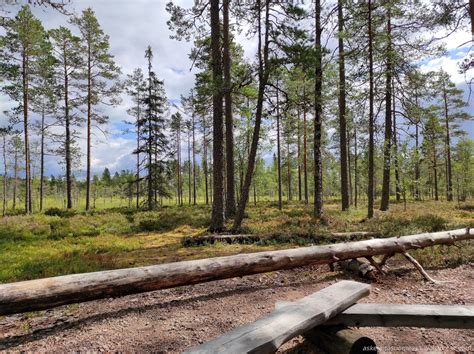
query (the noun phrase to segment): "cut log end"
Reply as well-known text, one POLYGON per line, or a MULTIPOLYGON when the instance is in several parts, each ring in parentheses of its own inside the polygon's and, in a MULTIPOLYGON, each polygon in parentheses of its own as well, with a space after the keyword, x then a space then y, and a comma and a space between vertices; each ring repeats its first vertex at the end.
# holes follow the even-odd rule
POLYGON ((377 353, 376 344, 374 340, 364 335, 357 330, 337 326, 335 327, 328 327, 324 328, 318 327, 311 330, 305 333, 304 337, 326 353, 330 354, 353 353, 377 353))

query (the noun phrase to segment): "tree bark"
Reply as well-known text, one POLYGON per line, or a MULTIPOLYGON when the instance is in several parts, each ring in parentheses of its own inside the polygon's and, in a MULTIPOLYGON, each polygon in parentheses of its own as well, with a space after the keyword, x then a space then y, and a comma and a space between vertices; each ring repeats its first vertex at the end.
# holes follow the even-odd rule
POLYGON ((367 217, 371 219, 374 215, 374 190, 375 186, 374 165, 374 99, 374 83, 373 60, 373 41, 372 18, 372 1, 368 0, 368 37, 369 71, 369 131, 368 154, 368 189, 367 193, 368 199, 368 212, 367 217))
POLYGON ((298 107, 297 120, 297 163, 298 183, 298 200, 302 202, 302 186, 301 155, 301 139, 300 118, 300 111, 298 107))
POLYGON ((223 231, 225 227, 224 202, 224 190, 223 181, 224 177, 223 134, 223 106, 222 83, 221 46, 220 36, 221 38, 219 14, 220 10, 219 0, 210 0, 211 28, 211 49, 213 82, 213 186, 213 193, 214 193, 212 210, 211 223, 209 230, 212 232, 219 232, 223 231))
POLYGON ((343 212, 349 210, 349 196, 348 171, 347 135, 346 134, 347 130, 346 113, 346 89, 345 66, 345 58, 343 34, 344 30, 343 4, 343 0, 338 0, 338 29, 339 33, 338 38, 338 54, 339 76, 338 104, 339 108, 339 124, 340 146, 340 173, 342 208, 343 212))
MULTIPOLYGON (((395 174, 396 186, 396 199, 398 203, 401 199, 401 188, 400 173, 399 164, 398 147, 398 143, 396 115, 396 105, 394 92, 392 91, 393 96, 392 99, 393 105, 392 109, 393 121, 393 129, 394 163, 395 174)), ((392 79, 392 90, 394 91, 394 82, 392 79)))
POLYGON ((392 137, 392 114, 391 110, 392 104, 392 64, 391 23, 391 14, 390 5, 388 5, 387 12, 387 37, 386 60, 386 65, 385 76, 386 80, 385 99, 386 110, 385 113, 385 129, 383 170, 382 191, 380 211, 386 211, 389 207, 390 189, 391 159, 392 137))
POLYGON ((88 53, 87 60, 88 61, 87 68, 87 144, 86 179, 86 210, 90 210, 90 201, 91 179, 91 145, 92 113, 92 74, 91 51, 91 46, 89 40, 87 44, 88 49, 88 53))
POLYGON ((259 63, 258 74, 259 81, 255 120, 255 124, 253 132, 251 148, 249 158, 248 165, 238 207, 234 221, 233 228, 233 232, 237 232, 241 227, 244 216, 246 205, 248 201, 249 193, 254 171, 258 146, 263 110, 264 95, 270 73, 268 64, 270 20, 269 1, 265 0, 265 26, 263 44, 263 54, 262 51, 262 33, 260 13, 262 9, 261 0, 257 0, 258 16, 258 59, 259 63))
POLYGON ((236 208, 235 201, 235 183, 234 176, 235 172, 234 159, 234 145, 233 126, 232 103, 231 66, 230 43, 229 4, 230 6, 230 0, 223 0, 223 60, 224 82, 225 117, 225 126, 226 158, 226 205, 225 210, 227 218, 235 215, 236 208))
POLYGON ((6 148, 7 150, 6 137, 7 133, 5 132, 4 132, 2 137, 3 145, 3 161, 4 165, 3 184, 3 199, 2 212, 2 216, 6 216, 7 202, 7 177, 8 179, 7 170, 7 157, 6 148))
POLYGON ((307 167, 307 131, 306 108, 306 99, 305 82, 302 83, 304 84, 303 91, 303 99, 304 103, 303 110, 303 167, 304 173, 303 171, 304 177, 304 195, 305 203, 308 204, 309 202, 308 178, 307 167))
POLYGON ((327 264, 342 260, 355 258, 406 252, 408 250, 443 244, 451 245, 457 241, 474 240, 474 230, 461 229, 455 230, 406 236, 341 243, 321 246, 303 247, 285 250, 261 252, 172 263, 143 267, 77 274, 0 285, 0 316, 21 312, 41 310, 67 304, 125 295, 200 283, 229 278, 293 268, 315 264, 327 264))
POLYGON ((65 153, 66 175, 66 208, 71 209, 73 205, 72 196, 72 174, 71 172, 72 168, 71 143, 70 120, 69 93, 69 78, 66 48, 66 44, 64 44, 63 49, 63 61, 64 79, 64 97, 65 119, 65 153))
POLYGON ((445 90, 443 93, 444 106, 445 120, 445 149, 446 157, 445 155, 446 165, 446 197, 447 201, 453 201, 452 175, 451 152, 450 134, 449 117, 448 102, 447 93, 445 90))
POLYGON ((29 100, 29 72, 28 59, 26 51, 24 47, 22 55, 22 72, 23 94, 23 119, 24 137, 24 141, 25 169, 25 211, 28 215, 32 212, 31 191, 31 169, 30 160, 29 137, 29 118, 28 114, 29 100))
POLYGON ((280 123, 280 110, 279 103, 280 105, 279 98, 279 82, 277 79, 276 101, 276 107, 277 129, 277 163, 278 185, 278 207, 280 211, 282 208, 282 187, 281 164, 281 156, 280 123))
POLYGON ((44 144, 45 136, 44 138, 45 132, 45 118, 44 97, 43 99, 43 103, 41 118, 41 126, 40 131, 41 129, 40 148, 40 192, 39 209, 40 213, 43 209, 44 185, 44 144))
POLYGON ((197 184, 196 167, 196 159, 195 154, 196 156, 195 137, 195 117, 194 112, 193 110, 192 117, 192 148, 193 168, 193 205, 197 205, 197 189, 196 182, 197 184))
POLYGON ((322 164, 322 143, 321 139, 322 133, 322 64, 322 53, 323 49, 321 43, 321 34, 322 30, 321 23, 321 0, 315 0, 315 47, 316 53, 315 76, 315 98, 314 135, 314 144, 313 148, 314 152, 314 171, 313 175, 314 181, 314 216, 318 218, 322 217, 323 197, 322 164))

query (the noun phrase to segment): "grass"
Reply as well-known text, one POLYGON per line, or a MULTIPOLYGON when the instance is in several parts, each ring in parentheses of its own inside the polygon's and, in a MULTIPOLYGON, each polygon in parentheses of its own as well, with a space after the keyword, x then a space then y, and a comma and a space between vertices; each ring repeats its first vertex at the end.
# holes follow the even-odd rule
MULTIPOLYGON (((155 212, 136 211, 125 208, 101 209, 87 213, 83 212, 73 212, 65 213, 60 210, 50 210, 42 214, 8 216, 0 220, 0 283, 32 279, 67 274, 153 264, 299 246, 306 243, 304 236, 323 235, 330 232, 359 231, 379 232, 383 237, 407 235, 419 232, 430 232, 470 226, 474 227, 473 201, 461 205, 443 202, 411 202, 405 211, 402 204, 393 204, 388 212, 377 212, 375 219, 365 220, 365 208, 353 209, 349 213, 341 212, 335 202, 325 205, 325 217, 322 222, 313 219, 311 207, 295 203, 287 205, 280 211, 273 202, 262 202, 247 209, 248 216, 243 225, 243 232, 264 235, 277 235, 279 242, 243 245, 224 245, 220 243, 196 247, 184 248, 181 243, 182 238, 205 234, 211 210, 209 206, 166 206, 155 212)), ((470 241, 459 247, 438 246, 417 251, 413 253, 424 266, 439 266, 454 265, 474 259, 474 245, 470 241)))

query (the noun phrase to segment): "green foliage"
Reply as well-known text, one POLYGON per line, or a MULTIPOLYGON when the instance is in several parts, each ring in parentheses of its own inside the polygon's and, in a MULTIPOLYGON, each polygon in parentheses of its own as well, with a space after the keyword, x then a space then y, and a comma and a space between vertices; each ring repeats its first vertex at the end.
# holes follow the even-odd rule
POLYGON ((435 232, 445 230, 448 223, 443 217, 437 215, 429 214, 424 214, 426 215, 421 215, 415 218, 413 221, 414 224, 423 231, 428 232, 435 232))
POLYGON ((64 218, 71 217, 75 215, 76 215, 76 211, 68 209, 63 209, 55 207, 54 207, 46 209, 44 213, 44 214, 48 216, 58 216, 64 218))

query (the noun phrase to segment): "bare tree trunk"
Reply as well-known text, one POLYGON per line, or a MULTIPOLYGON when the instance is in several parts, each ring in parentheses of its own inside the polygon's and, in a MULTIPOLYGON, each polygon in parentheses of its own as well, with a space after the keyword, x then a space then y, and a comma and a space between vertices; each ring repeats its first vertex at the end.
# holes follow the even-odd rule
POLYGON ((205 120, 204 115, 203 118, 203 165, 203 169, 205 184, 205 202, 207 206, 209 203, 209 196, 208 177, 208 162, 207 158, 208 158, 207 154, 208 154, 207 142, 205 120))
POLYGON ((29 137, 28 107, 29 103, 29 82, 28 77, 29 73, 28 60, 26 52, 24 48, 22 56, 23 57, 22 64, 23 97, 23 116, 24 138, 24 144, 25 152, 24 150, 25 160, 25 212, 28 214, 32 212, 31 191, 31 169, 30 160, 29 137))
POLYGON ((219 13, 220 9, 219 0, 210 0, 211 30, 211 47, 213 86, 213 176, 214 192, 212 211, 210 230, 212 232, 219 232, 223 231, 225 227, 224 192, 223 182, 224 178, 223 171, 224 173, 223 139, 223 100, 222 87, 221 40, 219 13))
POLYGON ((225 131, 226 135, 225 139, 226 143, 226 205, 225 210, 227 218, 235 215, 236 208, 235 195, 235 183, 234 176, 235 172, 234 161, 234 146, 233 127, 232 104, 231 71, 230 38, 229 11, 230 0, 223 0, 223 64, 224 78, 225 120, 225 131))
POLYGON ((433 168, 434 186, 434 190, 435 200, 437 201, 439 200, 438 187, 437 165, 437 160, 436 147, 433 141, 433 168))
MULTIPOLYGON (((71 143, 70 120, 69 93, 69 74, 67 68, 68 64, 67 63, 66 48, 64 44, 63 50, 63 54, 64 60, 63 64, 64 76, 64 92, 65 122, 65 153, 66 175, 66 195, 67 203, 66 207, 69 209, 72 208, 73 201, 72 200, 72 176, 71 169, 72 171, 71 143)), ((86 201, 86 207, 87 205, 87 199, 86 201)))
POLYGON ((447 94, 445 90, 443 93, 444 106, 445 120, 445 152, 446 174, 446 197, 447 201, 453 201, 452 175, 451 154, 450 133, 449 118, 448 103, 447 94))
POLYGON ((255 124, 253 134, 249 160, 244 183, 241 193, 240 199, 233 226, 233 231, 235 232, 240 229, 244 216, 246 205, 248 200, 249 192, 255 167, 258 144, 263 111, 264 93, 267 85, 270 72, 268 66, 269 44, 269 24, 270 20, 269 1, 266 0, 265 13, 265 27, 263 43, 263 54, 262 51, 262 33, 260 13, 262 9, 261 0, 257 0, 258 20, 258 54, 259 62, 258 75, 259 81, 255 120, 255 124))
POLYGON ((4 165, 3 184, 3 196, 2 215, 4 216, 6 215, 7 203, 7 166, 6 141, 6 137, 7 133, 5 132, 4 132, 2 137, 3 145, 3 161, 4 165))
MULTIPOLYGON (((420 182, 420 169, 419 148, 419 130, 420 118, 418 114, 417 114, 415 126, 415 184, 414 193, 416 201, 421 199, 419 180, 420 182)), ((415 95, 415 105, 418 106, 418 96, 416 92, 415 95)))
POLYGON ((90 201, 91 179, 91 145, 92 113, 92 75, 91 50, 91 46, 88 41, 88 55, 87 62, 88 60, 87 73, 87 135, 87 146, 86 177, 86 210, 90 210, 90 201))
POLYGON ((389 6, 387 9, 387 35, 386 62, 386 69, 385 73, 386 81, 385 102, 386 106, 385 119, 385 128, 384 151, 383 170, 382 193, 380 211, 386 211, 389 207, 390 189, 391 159, 392 137, 392 114, 391 110, 392 102, 392 62, 391 55, 392 57, 391 30, 391 11, 389 6))
POLYGON ((191 150, 191 133, 188 129, 188 204, 191 204, 192 200, 192 169, 191 150))
POLYGON ((343 5, 342 0, 338 0, 338 28, 339 32, 338 41, 338 50, 339 56, 338 60, 339 66, 339 95, 338 99, 339 111, 339 123, 340 145, 340 169, 342 208, 343 212, 349 210, 349 196, 348 173, 347 139, 346 104, 346 89, 345 66, 345 57, 343 36, 344 28, 343 5))
POLYGON ((357 133, 357 126, 358 125, 354 124, 354 207, 357 208, 358 204, 358 185, 359 181, 358 166, 358 154, 357 133))
MULTIPOLYGON (((136 208, 139 209, 140 207, 140 151, 140 114, 141 116, 140 107, 140 99, 139 90, 141 89, 137 89, 137 119, 136 126, 137 124, 136 139, 137 158, 136 161, 136 208)), ((95 197, 94 199, 94 209, 95 207, 95 197)))
POLYGON ((279 103, 280 105, 279 98, 279 82, 277 79, 276 101, 276 107, 277 129, 277 163, 278 185, 278 207, 280 211, 282 208, 282 187, 281 164, 281 156, 280 123, 280 110, 279 103))
POLYGON ((300 112, 298 108, 297 121, 297 161, 298 181, 298 200, 302 202, 302 189, 301 158, 301 139, 300 118, 300 112))
POLYGON ((197 184, 196 167, 196 162, 195 153, 196 150, 195 145, 195 117, 194 112, 193 110, 192 119, 192 148, 193 168, 193 205, 196 205, 197 201, 196 202, 197 194, 197 189, 196 182, 197 184))
POLYGON ((374 189, 375 185, 374 166, 374 83, 373 60, 373 41, 372 18, 372 0, 368 0, 368 33, 369 67, 369 132, 368 155, 368 193, 367 191, 368 199, 368 212, 367 217, 372 218, 374 214, 374 189))
POLYGON ((288 192, 287 197, 288 201, 292 201, 292 188, 291 190, 292 185, 291 164, 291 158, 290 153, 291 155, 290 148, 290 133, 288 130, 287 143, 287 188, 288 192))
POLYGON ((322 217, 323 197, 322 172, 322 143, 321 139, 322 133, 322 57, 321 32, 322 32, 321 21, 321 0, 315 0, 315 45, 316 53, 315 76, 315 106, 314 129, 314 209, 314 216, 318 218, 322 217))
POLYGON ((306 98, 305 83, 303 82, 304 86, 303 91, 303 98, 304 102, 303 113, 303 154, 304 186, 304 196, 305 204, 308 204, 309 200, 308 182, 307 163, 307 131, 306 108, 306 98))
MULTIPOLYGON (((393 120, 393 130, 394 162, 395 173, 396 187, 396 199, 398 203, 401 199, 401 186, 399 166, 398 147, 398 142, 396 116, 396 107, 395 96, 394 93, 392 98, 393 106, 392 110, 393 120)), ((392 80, 392 87, 394 91, 394 83, 392 80)))
POLYGON ((43 209, 44 181, 44 156, 45 124, 45 118, 44 97, 43 99, 42 107, 41 124, 41 131, 40 152, 40 192, 39 209, 40 213, 43 209))
POLYGON ((12 196, 13 202, 12 209, 15 210, 16 210, 17 193, 18 175, 18 148, 15 144, 14 151, 14 167, 13 186, 13 191, 12 196))

